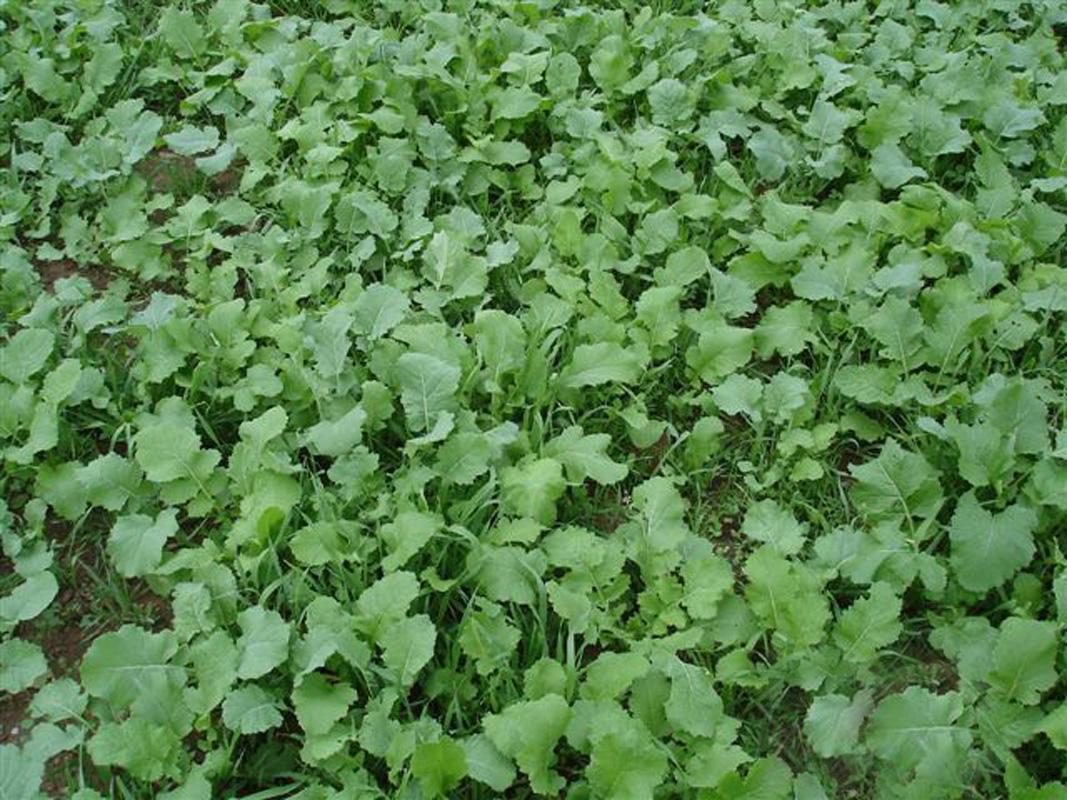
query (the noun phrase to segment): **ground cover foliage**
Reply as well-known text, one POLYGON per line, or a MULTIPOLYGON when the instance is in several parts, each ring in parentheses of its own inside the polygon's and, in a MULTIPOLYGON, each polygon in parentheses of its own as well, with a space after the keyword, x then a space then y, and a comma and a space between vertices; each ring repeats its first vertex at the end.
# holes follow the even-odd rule
POLYGON ((1062 2, 477 2, 473 0, 177 3, 11 0, 0 4, 0 453, 2 457, 0 659, 5 725, 0 752, 0 797, 495 798, 1065 798, 1067 511, 1065 191, 1067 184, 1067 12, 1062 2))

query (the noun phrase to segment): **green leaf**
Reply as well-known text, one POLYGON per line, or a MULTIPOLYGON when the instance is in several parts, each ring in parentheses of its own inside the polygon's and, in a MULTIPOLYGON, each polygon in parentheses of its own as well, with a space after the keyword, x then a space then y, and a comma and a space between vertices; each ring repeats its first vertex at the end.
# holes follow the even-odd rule
POLYGON ((565 699, 555 694, 549 694, 537 700, 513 703, 498 714, 490 714, 484 717, 483 724, 488 737, 501 753, 515 760, 522 772, 529 777, 532 789, 539 794, 556 794, 566 785, 563 777, 551 770, 555 760, 554 749, 571 719, 571 710, 565 699))
POLYGON ((16 623, 33 619, 39 615, 52 603, 58 592, 58 582, 51 572, 45 571, 30 576, 7 595, 0 599, 0 621, 4 626, 13 627, 16 623))
POLYGON ((1002 624, 992 655, 993 668, 988 677, 988 682, 1008 700, 1028 705, 1034 705, 1040 701, 1042 693, 1053 687, 1057 683, 1056 659, 1059 635, 1057 626, 1050 622, 1011 617, 1002 624))
POLYGON ((415 750, 412 760, 412 772, 429 796, 444 797, 468 774, 467 752, 461 745, 446 737, 434 742, 426 742, 419 745, 415 750))
POLYGON ((19 330, 0 350, 0 375, 17 385, 24 383, 44 366, 53 350, 55 342, 54 334, 46 330, 33 328, 19 330))
POLYGON ((46 685, 35 693, 30 705, 30 712, 36 717, 45 718, 53 722, 57 722, 72 718, 80 717, 87 705, 88 699, 77 682, 69 678, 61 678, 46 685))
POLYGON ((410 304, 407 296, 393 286, 378 284, 372 284, 357 298, 353 306, 354 323, 357 330, 368 337, 373 341, 379 339, 403 321, 409 312, 410 304))
POLYGON ((193 13, 174 6, 168 6, 159 17, 159 31, 169 46, 179 57, 189 59, 195 58, 203 54, 206 48, 206 41, 203 31, 197 22, 193 13))
POLYGON ((464 654, 475 662, 476 669, 479 675, 488 675, 506 666, 511 659, 521 638, 520 630, 509 624, 503 608, 495 603, 484 603, 479 610, 467 614, 460 628, 458 642, 464 654))
POLYGON ((10 639, 0 643, 0 691, 14 695, 30 687, 40 678, 48 673, 48 664, 39 645, 19 639, 10 639))
POLYGON ((794 151, 792 143, 775 128, 765 125, 761 125, 758 131, 749 138, 748 147, 756 159, 756 166, 760 176, 765 181, 774 182, 781 179, 794 158, 794 151))
POLYGON ((424 614, 409 617, 389 626, 378 638, 383 651, 384 665, 396 675, 398 683, 403 687, 410 687, 418 674, 432 659, 437 636, 436 628, 430 618, 424 614))
POLYGON ((750 505, 745 515, 741 530, 746 537, 752 540, 769 544, 783 555, 787 556, 799 553, 805 543, 807 527, 798 523, 794 516, 775 501, 769 498, 750 505))
POLYGON ((655 83, 647 89, 647 95, 652 111, 653 122, 659 125, 682 126, 692 116, 694 109, 694 99, 689 88, 681 81, 675 78, 664 78, 655 83))
POLYGON ((287 659, 290 634, 290 625, 275 611, 266 609, 259 605, 255 605, 244 610, 236 618, 243 633, 238 640, 239 657, 238 676, 243 679, 254 679, 265 675, 283 663, 287 659))
POLYGON ((150 574, 160 565, 164 544, 178 531, 177 512, 171 508, 159 513, 155 519, 141 514, 127 515, 117 519, 108 537, 107 551, 117 571, 125 577, 135 577, 150 574))
POLYGON ((914 179, 927 177, 926 171, 912 163, 898 145, 892 142, 887 142, 880 145, 873 150, 870 165, 871 172, 879 183, 887 189, 896 189, 914 179))
POLYGON ((889 761, 901 769, 908 770, 927 764, 939 765, 969 747, 972 737, 970 731, 958 725, 964 709, 962 698, 955 691, 939 695, 917 686, 911 686, 902 692, 888 696, 880 702, 868 722, 865 738, 866 744, 875 755, 889 761))
POLYGON ((360 442, 362 438, 363 425, 368 415, 360 405, 356 405, 336 420, 330 421, 322 420, 307 430, 305 435, 308 443, 312 445, 319 454, 335 458, 343 456, 352 451, 360 442))
POLYGON ((141 430, 134 438, 136 446, 135 458, 149 480, 159 483, 187 478, 200 481, 202 475, 210 473, 221 458, 219 453, 213 450, 200 450, 200 438, 193 429, 165 422, 141 430))
POLYGON ((616 343, 603 342, 589 345, 580 345, 575 348, 571 361, 559 376, 559 387, 567 389, 572 389, 615 382, 626 384, 636 382, 642 371, 641 359, 634 353, 625 349, 616 343))
POLYGON ((832 694, 817 697, 810 705, 804 721, 804 729, 813 750, 823 758, 832 758, 857 752, 860 728, 874 704, 870 691, 859 691, 851 700, 844 695, 832 694))
POLYGON ((761 758, 754 762, 743 779, 736 773, 730 773, 717 787, 718 796, 726 800, 787 800, 793 781, 792 773, 787 765, 777 757, 761 758))
POLYGON ((541 458, 527 461, 519 465, 504 468, 500 473, 500 480, 502 500, 506 508, 520 517, 530 517, 547 526, 555 521, 557 512, 556 503, 563 496, 567 485, 560 462, 552 458, 541 458))
POLYGON ((851 491, 853 499, 860 511, 872 519, 886 519, 903 518, 910 521, 932 517, 940 508, 943 496, 937 472, 922 455, 905 451, 895 439, 889 439, 876 459, 858 466, 850 466, 849 470, 855 481, 851 491))
POLYGON ((826 594, 822 594, 822 586, 816 575, 804 565, 788 561, 769 546, 763 545, 747 559, 744 570, 749 582, 745 592, 754 613, 765 626, 775 630, 791 648, 801 649, 817 644, 824 638, 824 627, 830 616, 826 594))
POLYGON ((401 402, 405 411, 409 427, 416 432, 431 430, 440 412, 455 410, 455 394, 458 388, 461 374, 460 369, 433 356, 420 353, 406 353, 398 359, 396 368, 401 390, 401 402))
POLYGON ((164 140, 175 153, 182 156, 192 156, 215 148, 219 142, 219 133, 217 128, 211 127, 201 128, 190 125, 185 125, 177 132, 164 135, 164 140))
POLYGON ((627 465, 614 462, 605 452, 612 441, 609 434, 585 434, 581 426, 574 425, 565 429, 544 447, 544 455, 563 464, 568 480, 573 483, 581 483, 589 479, 605 485, 613 484, 625 478, 628 473, 627 465))
POLYGON ((527 86, 511 87, 498 91, 493 97, 493 117, 500 119, 520 119, 526 117, 540 107, 543 98, 527 86))
POLYGON ((587 772, 590 784, 599 796, 615 798, 622 800, 652 800, 656 788, 661 785, 667 773, 668 761, 663 749, 657 746, 640 723, 633 720, 629 725, 617 728, 595 739, 587 772))
POLYGON ((383 526, 380 534, 388 549, 388 555, 382 559, 382 566, 385 571, 392 571, 403 566, 429 542, 442 528, 442 520, 433 515, 415 511, 406 511, 398 514, 393 521, 383 526))
POLYGON ((654 551, 661 552, 673 549, 682 543, 690 533, 685 521, 685 502, 672 482, 666 478, 658 477, 649 479, 638 486, 633 492, 633 505, 641 514, 643 535, 648 547, 654 551))
POLYGON ((137 717, 132 717, 119 723, 107 722, 101 725, 88 743, 88 752, 94 763, 101 766, 118 766, 129 771, 131 775, 145 781, 158 781, 172 767, 181 749, 180 739, 172 730, 137 717))
POLYGON ((667 674, 671 681, 671 690, 664 708, 668 721, 678 729, 695 736, 715 737, 717 728, 724 718, 723 703, 714 687, 711 675, 704 668, 676 659, 670 662, 667 674))
POLYGON ((887 583, 879 582, 871 586, 868 597, 857 600, 841 614, 834 630, 834 641, 842 651, 842 657, 847 661, 861 664, 876 660, 880 649, 889 645, 898 638, 903 628, 899 618, 902 608, 901 600, 887 583))
POLYGON ((253 684, 228 693, 222 704, 222 720, 228 729, 247 735, 261 733, 281 725, 283 720, 276 700, 263 689, 253 684))
POLYGON ((809 304, 798 299, 785 306, 776 306, 768 309, 754 332, 756 349, 761 358, 768 358, 775 353, 788 357, 800 354, 814 338, 812 309, 809 304))
POLYGON ((88 503, 112 511, 121 510, 130 499, 138 497, 143 481, 143 473, 137 464, 115 453, 110 453, 98 457, 76 471, 75 475, 77 480, 85 489, 88 503))
POLYGON ((737 371, 751 360, 753 349, 753 331, 744 328, 734 327, 721 323, 700 334, 697 344, 690 347, 686 353, 686 362, 706 383, 713 384, 737 371))
POLYGON ((15 744, 0 744, 0 797, 15 800, 35 800, 44 796, 39 789, 44 776, 45 760, 31 757, 15 744))
POLYGON ((952 566, 961 585, 971 591, 986 592, 1005 583, 1020 569, 1028 565, 1036 552, 1032 534, 1037 524, 1037 516, 1029 509, 1016 504, 997 514, 987 511, 980 506, 973 492, 968 492, 960 500, 953 515, 949 528, 952 550, 952 566))
POLYGON ((493 744, 486 735, 476 734, 462 741, 462 746, 465 752, 467 767, 471 778, 490 787, 497 792, 503 792, 514 782, 516 773, 515 767, 493 744))
POLYGON ((320 673, 314 672, 303 678, 301 682, 293 691, 292 699, 297 719, 304 731, 310 736, 326 734, 333 726, 347 714, 350 707, 358 698, 358 694, 353 687, 332 683, 320 673))
POLYGON ((184 668, 169 663, 178 651, 178 640, 170 630, 154 634, 132 625, 125 625, 117 631, 97 637, 83 658, 80 673, 82 685, 90 695, 102 698, 118 711, 136 705, 153 706, 171 695, 171 688, 185 684, 184 668))

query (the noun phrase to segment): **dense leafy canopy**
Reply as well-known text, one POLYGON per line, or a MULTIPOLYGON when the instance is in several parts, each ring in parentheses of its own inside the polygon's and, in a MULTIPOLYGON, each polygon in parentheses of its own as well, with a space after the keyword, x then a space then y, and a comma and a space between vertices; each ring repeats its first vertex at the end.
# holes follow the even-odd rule
POLYGON ((75 797, 514 798, 1047 798, 1067 796, 1067 541, 1067 275, 1063 246, 1067 217, 1067 6, 1059 0, 600 3, 457 0, 210 1, 35 0, 0 4, 0 488, 0 692, 25 701, 25 736, 0 745, 0 798, 40 798, 43 777, 66 776, 75 797), (92 638, 74 666, 56 660, 52 632, 80 624, 92 638), (99 592, 98 625, 64 617, 80 591, 99 592))

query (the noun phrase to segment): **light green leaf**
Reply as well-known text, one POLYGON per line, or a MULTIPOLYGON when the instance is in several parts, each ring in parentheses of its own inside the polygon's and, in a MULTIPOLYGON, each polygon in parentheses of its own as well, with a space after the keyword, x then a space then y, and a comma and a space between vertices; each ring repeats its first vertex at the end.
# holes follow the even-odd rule
POLYGON ((324 735, 340 720, 348 713, 348 709, 358 698, 358 693, 350 686, 330 682, 322 674, 315 672, 305 676, 300 683, 293 691, 292 699, 297 719, 303 729, 309 736, 324 735))
POLYGON ((435 797, 445 797, 468 774, 467 751, 459 744, 446 737, 434 742, 424 742, 417 747, 412 758, 412 772, 419 781, 426 792, 435 797))
POLYGON ((155 519, 141 514, 127 515, 117 519, 108 537, 107 551, 117 571, 125 577, 136 577, 149 574, 157 568, 161 562, 164 544, 178 531, 177 512, 173 509, 165 509, 155 519))
POLYGON ((38 645, 21 639, 13 638, 0 643, 0 691, 14 695, 28 688, 48 672, 48 665, 43 652, 38 645))
POLYGON ((238 676, 243 679, 255 679, 268 673, 283 663, 288 656, 288 647, 290 635, 290 625, 275 611, 266 609, 259 605, 255 605, 244 610, 236 617, 242 633, 237 643, 240 654, 238 676))
POLYGON ((1029 564, 1036 551, 1032 534, 1037 524, 1037 516, 1029 509, 1016 504, 997 514, 987 511, 980 506, 973 492, 968 492, 959 501, 948 529, 952 545, 952 566, 961 585, 970 591, 985 592, 1003 584, 1019 570, 1029 564))
POLYGON ((262 688, 253 684, 238 689, 229 693, 222 704, 222 722, 231 730, 247 735, 261 733, 281 725, 282 718, 277 701, 262 688))
POLYGON ((936 764, 961 752, 971 744, 971 732, 957 724, 964 711, 962 698, 955 691, 939 695, 917 686, 912 686, 901 693, 890 695, 881 701, 870 718, 866 731, 865 742, 874 754, 891 762, 900 769, 909 770, 929 762, 936 764))
POLYGON ((439 413, 455 409, 455 394, 458 388, 461 374, 460 369, 433 356, 420 353, 406 353, 398 359, 396 368, 401 390, 401 401, 411 430, 417 432, 432 430, 439 413))
POLYGON ((628 466, 613 461, 605 452, 612 440, 609 434, 585 434, 581 426, 574 425, 565 429, 545 446, 543 454, 560 462, 566 471, 568 479, 573 483, 580 483, 589 478, 605 485, 613 484, 625 478, 628 473, 628 466))
POLYGON ((1039 702, 1043 693, 1054 686, 1058 679, 1056 667, 1059 634, 1056 623, 1011 617, 1002 624, 992 656, 993 668, 987 680, 1008 700, 1032 706, 1039 702))
POLYGON ((855 753, 858 747, 860 727, 873 706, 873 698, 869 691, 865 690, 857 693, 853 699, 837 694, 824 695, 816 698, 809 708, 804 721, 804 729, 813 750, 825 759, 855 753))
POLYGON ((640 375, 642 367, 641 359, 634 353, 613 342, 602 342, 595 344, 578 346, 574 351, 571 361, 559 376, 559 384, 561 388, 571 389, 599 385, 612 382, 625 383, 634 383, 640 375))
POLYGON ((888 583, 878 582, 871 586, 868 597, 857 600, 841 614, 834 630, 834 641, 842 651, 842 657, 847 661, 861 664, 876 660, 879 650, 895 641, 902 631, 900 617, 902 602, 888 583))
POLYGON ((523 773, 529 777, 532 789, 539 794, 556 794, 565 786, 565 780, 551 769, 555 762, 554 749, 571 718, 571 710, 564 698, 555 694, 549 694, 537 700, 514 703, 497 714, 488 714, 483 721, 485 731, 491 741, 504 755, 514 759, 523 773))
POLYGON ((545 525, 550 525, 555 521, 557 501, 563 496, 567 485, 560 462, 552 458, 542 458, 528 461, 516 466, 505 467, 500 473, 501 494, 505 507, 518 516, 530 517, 545 525))
POLYGON ((742 533, 750 539, 769 544, 782 554, 787 556, 799 553, 805 542, 808 527, 798 523, 792 513, 773 500, 765 499, 749 506, 742 525, 742 533))
POLYGON ((383 651, 383 661, 386 667, 393 671, 401 687, 410 687, 416 676, 432 659, 437 636, 436 628, 428 616, 422 614, 408 617, 390 626, 379 636, 378 640, 383 651))
POLYGON ((17 385, 22 384, 41 369, 47 361, 53 350, 56 337, 49 331, 36 328, 20 329, 0 350, 0 375, 17 385))
POLYGON ((215 148, 219 141, 219 133, 217 128, 211 127, 201 128, 190 125, 185 125, 175 133, 163 135, 164 140, 173 151, 182 156, 192 156, 215 148))

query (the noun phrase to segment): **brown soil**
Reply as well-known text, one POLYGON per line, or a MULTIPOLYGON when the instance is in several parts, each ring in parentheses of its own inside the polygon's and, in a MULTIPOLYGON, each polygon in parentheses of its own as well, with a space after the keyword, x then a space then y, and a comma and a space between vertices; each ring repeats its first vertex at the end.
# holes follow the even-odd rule
MULTIPOLYGON (((198 176, 195 158, 180 155, 164 147, 157 150, 140 161, 135 169, 147 180, 154 191, 158 193, 172 193, 180 184, 180 180, 198 176)), ((240 182, 240 171, 233 167, 210 177, 210 184, 213 190, 221 195, 228 195, 236 191, 240 182)))
POLYGON ((15 695, 5 694, 0 700, 0 744, 21 744, 26 737, 26 730, 22 724, 31 698, 31 692, 26 691, 15 695))
POLYGON ((35 261, 35 267, 47 291, 54 291, 54 284, 58 280, 75 276, 85 277, 97 291, 103 291, 108 285, 110 277, 106 269, 98 266, 92 267, 79 267, 77 263, 71 259, 63 259, 55 261, 35 261))

